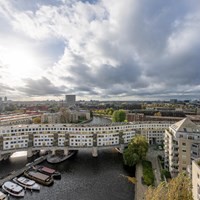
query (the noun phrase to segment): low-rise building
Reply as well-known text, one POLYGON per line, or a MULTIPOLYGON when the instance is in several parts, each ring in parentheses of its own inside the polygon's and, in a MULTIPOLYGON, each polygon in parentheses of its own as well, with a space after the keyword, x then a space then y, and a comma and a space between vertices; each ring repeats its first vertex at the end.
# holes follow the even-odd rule
POLYGON ((33 117, 37 117, 39 115, 35 115, 21 114, 13 114, 15 115, 11 114, 13 115, 0 115, 0 126, 14 125, 21 124, 28 124, 32 123, 32 119, 33 117))
POLYGON ((57 113, 44 113, 43 115, 42 113, 41 119, 41 123, 59 123, 60 121, 60 115, 57 113))
POLYGON ((89 120, 91 119, 90 111, 88 110, 84 110, 68 109, 62 108, 60 112, 54 113, 44 113, 41 118, 41 123, 72 123, 76 123, 80 121, 89 120))
POLYGON ((127 113, 126 118, 128 122, 138 122, 136 121, 142 122, 140 121, 145 121, 145 115, 142 113, 127 113))

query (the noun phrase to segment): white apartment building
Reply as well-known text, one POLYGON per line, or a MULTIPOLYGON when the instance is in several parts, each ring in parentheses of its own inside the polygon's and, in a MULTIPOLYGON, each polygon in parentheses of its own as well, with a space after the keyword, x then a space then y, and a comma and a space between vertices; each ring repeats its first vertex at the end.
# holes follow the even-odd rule
POLYGON ((136 123, 135 125, 135 129, 140 131, 141 135, 143 135, 147 140, 150 145, 158 144, 162 144, 164 141, 165 129, 169 128, 170 124, 170 122, 161 122, 163 123, 157 122, 143 122, 141 123, 136 123))
POLYGON ((172 176, 172 177, 176 176, 179 172, 186 171, 186 170, 190 164, 191 165, 192 160, 198 157, 199 156, 200 134, 200 127, 194 123, 188 118, 186 118, 170 126, 169 129, 166 129, 165 134, 164 142, 165 148, 165 164, 166 168, 168 168, 172 176))
POLYGON ((97 146, 98 147, 119 145, 121 143, 120 138, 123 141, 122 144, 126 144, 136 135, 135 129, 133 125, 123 124, 122 125, 118 124, 95 126, 72 125, 68 124, 33 124, 31 125, 5 126, 0 127, 0 151, 5 151, 14 150, 31 147, 31 148, 54 147, 65 147, 80 148, 97 146))

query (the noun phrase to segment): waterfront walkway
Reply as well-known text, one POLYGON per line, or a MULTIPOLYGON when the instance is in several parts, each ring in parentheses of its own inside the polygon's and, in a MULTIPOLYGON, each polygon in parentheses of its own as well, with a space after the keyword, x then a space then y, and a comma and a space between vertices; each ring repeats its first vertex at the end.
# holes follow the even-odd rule
MULTIPOLYGON (((158 186, 161 181, 160 165, 159 167, 159 165, 157 156, 162 154, 164 152, 155 150, 154 151, 153 147, 150 147, 147 154, 147 158, 146 159, 152 163, 152 167, 154 172, 155 180, 155 186, 158 186)), ((143 168, 141 163, 136 166, 136 177, 137 181, 135 189, 135 200, 141 200, 145 199, 145 194, 147 190, 148 186, 147 186, 143 184, 142 185, 143 168)))
POLYGON ((155 187, 157 187, 161 181, 161 176, 160 169, 161 171, 158 159, 158 155, 162 155, 164 153, 163 151, 155 150, 154 151, 153 147, 150 147, 147 154, 147 160, 151 162, 152 164, 153 172, 154 170, 155 182, 154 180, 155 187))
POLYGON ((4 182, 11 180, 16 177, 24 173, 24 171, 35 165, 36 165, 44 161, 45 159, 46 161, 47 156, 42 156, 36 159, 31 163, 28 165, 27 165, 24 167, 16 171, 11 172, 10 174, 5 177, 1 179, 0 180, 0 186, 2 186, 4 182))
POLYGON ((136 176, 137 182, 135 186, 135 200, 144 200, 145 198, 145 194, 148 187, 146 185, 142 184, 143 168, 141 163, 139 164, 137 164, 136 167, 136 176))

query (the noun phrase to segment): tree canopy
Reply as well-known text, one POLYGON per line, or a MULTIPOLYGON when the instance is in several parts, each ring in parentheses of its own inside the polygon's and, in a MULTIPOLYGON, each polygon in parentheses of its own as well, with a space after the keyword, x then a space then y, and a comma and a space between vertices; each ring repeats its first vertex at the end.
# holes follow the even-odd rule
POLYGON ((67 109, 63 107, 63 108, 60 109, 60 123, 68 123, 69 121, 69 113, 68 109, 67 109))
POLYGON ((113 112, 112 119, 113 122, 124 122, 126 118, 126 114, 124 110, 117 110, 113 112))
POLYGON ((124 164, 130 166, 132 166, 138 163, 146 158, 146 156, 148 149, 148 143, 145 137, 140 135, 138 135, 134 137, 128 145, 128 146, 127 150, 126 148, 123 154, 124 164))
POLYGON ((40 124, 41 122, 41 117, 34 117, 36 118, 32 118, 34 119, 32 120, 34 124, 40 124))
POLYGON ((171 181, 166 183, 164 182, 161 183, 157 186, 159 187, 153 188, 152 186, 148 187, 148 189, 146 193, 146 200, 193 200, 192 193, 192 184, 190 179, 187 175, 183 173, 179 173, 179 175, 171 180, 171 181))

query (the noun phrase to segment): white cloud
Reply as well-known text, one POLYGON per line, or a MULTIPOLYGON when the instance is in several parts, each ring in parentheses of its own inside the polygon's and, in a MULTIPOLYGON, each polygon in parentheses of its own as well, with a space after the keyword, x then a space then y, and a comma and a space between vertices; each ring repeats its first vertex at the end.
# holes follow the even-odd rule
MULTIPOLYGON (((156 0, 151 1, 121 0, 104 0, 93 3, 72 0, 46 4, 41 1, 34 6, 34 9, 19 9, 15 7, 12 0, 2 0, 0 3, 0 12, 12 27, 13 35, 23 37, 30 42, 35 42, 40 49, 39 52, 47 58, 49 52, 50 42, 63 42, 64 50, 56 59, 52 60, 49 53, 49 67, 44 68, 40 65, 41 70, 37 78, 47 77, 57 89, 64 84, 65 86, 64 90, 73 92, 82 95, 98 94, 103 97, 115 97, 115 95, 123 96, 146 95, 158 97, 169 94, 177 95, 181 94, 185 87, 198 88, 200 84, 197 77, 199 70, 198 64, 200 60, 196 53, 200 49, 200 45, 198 37, 200 32, 199 15, 199 4, 198 0, 175 2, 171 0, 165 2, 156 0), (47 44, 44 49, 42 43, 47 44)), ((187 90, 194 96, 196 90, 187 90)))

